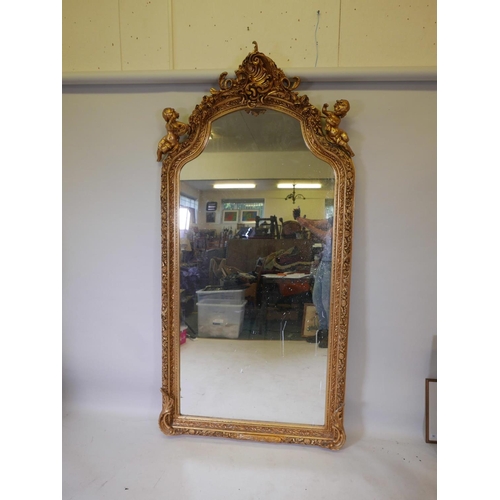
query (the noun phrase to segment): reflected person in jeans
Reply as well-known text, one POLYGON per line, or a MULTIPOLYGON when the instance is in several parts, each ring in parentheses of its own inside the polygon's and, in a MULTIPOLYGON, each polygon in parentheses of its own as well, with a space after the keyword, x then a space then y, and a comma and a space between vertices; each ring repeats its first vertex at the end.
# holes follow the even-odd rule
POLYGON ((301 226, 309 230, 313 235, 321 240, 323 245, 323 249, 320 262, 316 273, 312 297, 319 319, 319 329, 316 336, 307 338, 307 342, 313 343, 317 342, 320 348, 328 348, 328 335, 330 304, 331 274, 332 261, 332 236, 333 218, 315 220, 298 217, 295 219, 301 226))

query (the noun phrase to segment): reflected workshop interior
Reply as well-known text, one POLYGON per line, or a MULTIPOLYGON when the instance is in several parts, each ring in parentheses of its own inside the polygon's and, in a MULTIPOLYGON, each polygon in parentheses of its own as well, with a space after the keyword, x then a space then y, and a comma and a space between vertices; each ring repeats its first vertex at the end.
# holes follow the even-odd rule
POLYGON ((242 111, 226 115, 212 123, 210 138, 202 154, 182 168, 180 178, 179 220, 181 252, 180 279, 181 295, 181 344, 188 339, 205 338, 251 340, 284 340, 318 343, 319 320, 313 297, 317 269, 325 250, 325 241, 297 221, 301 219, 333 221, 335 182, 333 168, 312 154, 305 144, 299 122, 291 116, 271 110, 258 110, 252 114, 242 111))

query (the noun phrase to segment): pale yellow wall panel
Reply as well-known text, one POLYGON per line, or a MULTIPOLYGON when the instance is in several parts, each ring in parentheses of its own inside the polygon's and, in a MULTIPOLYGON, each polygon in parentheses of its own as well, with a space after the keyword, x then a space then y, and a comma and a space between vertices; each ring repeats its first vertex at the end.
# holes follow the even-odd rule
POLYGON ((313 2, 302 0, 275 1, 261 0, 245 3, 223 0, 208 2, 200 0, 172 0, 172 17, 175 43, 173 48, 175 69, 219 69, 232 71, 237 68, 247 54, 253 50, 252 41, 257 41, 259 50, 271 56, 279 67, 328 67, 337 66, 338 52, 339 0, 320 0, 313 2))
POLYGON ((437 62, 436 48, 437 38, 437 11, 436 0, 412 0, 405 2, 401 0, 342 0, 341 19, 341 32, 339 65, 347 67, 400 66, 435 66, 437 62))
POLYGON ((64 0, 62 6, 63 17, 62 22, 62 67, 64 72, 81 71, 112 71, 121 69, 120 50, 119 15, 118 0, 64 0))
POLYGON ((135 0, 120 0, 120 17, 123 70, 166 70, 171 69, 171 45, 170 0, 146 0, 139 2, 135 0))
POLYGON ((260 50, 269 55, 283 68, 304 67, 436 66, 436 0, 425 0, 403 3, 399 0, 320 0, 314 4, 305 0, 273 1, 258 0, 246 5, 227 0, 204 2, 199 0, 102 0, 63 0, 63 41, 62 54, 63 72, 185 69, 209 69, 234 70, 253 48, 252 41, 257 40, 260 50))

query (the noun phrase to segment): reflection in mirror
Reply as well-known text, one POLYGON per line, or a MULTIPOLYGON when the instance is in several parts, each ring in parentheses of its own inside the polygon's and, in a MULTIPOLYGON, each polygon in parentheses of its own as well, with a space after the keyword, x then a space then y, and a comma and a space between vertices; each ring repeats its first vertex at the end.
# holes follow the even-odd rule
POLYGON ((299 122, 291 116, 269 109, 255 109, 250 113, 238 110, 212 122, 210 137, 203 153, 183 167, 180 174, 179 228, 180 232, 180 295, 181 329, 188 338, 180 351, 180 413, 184 415, 320 425, 325 423, 331 258, 335 179, 332 167, 312 154, 305 144, 299 122))

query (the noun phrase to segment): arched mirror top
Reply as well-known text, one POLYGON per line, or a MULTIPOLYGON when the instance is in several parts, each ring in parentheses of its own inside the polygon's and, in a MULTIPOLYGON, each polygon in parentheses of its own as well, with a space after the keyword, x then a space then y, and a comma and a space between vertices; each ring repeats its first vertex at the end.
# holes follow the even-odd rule
MULTIPOLYGON (((182 120, 174 107, 167 107, 162 111, 167 133, 158 143, 157 160, 162 162, 161 204, 162 258, 162 409, 159 419, 160 428, 166 434, 188 434, 263 441, 315 445, 330 449, 340 449, 345 441, 343 419, 348 327, 354 182, 353 152, 346 132, 339 127, 349 110, 349 101, 338 99, 331 108, 326 102, 320 110, 310 103, 308 96, 298 93, 299 77, 290 78, 256 46, 230 78, 223 72, 219 79, 219 89, 212 88, 195 107, 188 119, 182 120), (279 413, 268 413, 263 409, 274 396, 258 400, 250 413, 233 411, 240 393, 251 399, 248 386, 236 387, 235 392, 223 394, 212 414, 186 397, 192 380, 199 380, 199 367, 202 357, 181 356, 181 318, 183 314, 181 276, 184 255, 181 246, 180 202, 183 183, 199 193, 203 212, 211 204, 217 206, 224 199, 203 198, 208 191, 213 198, 213 192, 205 188, 223 169, 227 180, 249 179, 255 174, 266 188, 275 196, 276 180, 311 179, 314 175, 323 180, 323 193, 316 197, 324 215, 327 198, 331 217, 326 218, 331 226, 320 229, 329 235, 328 258, 330 269, 327 280, 329 301, 324 317, 326 326, 316 330, 316 348, 297 341, 294 362, 301 361, 306 372, 319 371, 316 380, 297 380, 306 387, 314 384, 321 389, 311 405, 316 413, 302 411, 302 407, 309 404, 300 393, 280 388, 290 399, 282 407, 295 406, 297 418, 279 413), (260 152, 262 148, 282 155, 281 169, 266 164, 258 172, 241 166, 248 158, 243 158, 242 152, 260 152), (311 158, 305 162, 289 160, 288 155, 301 150, 311 158), (246 142, 240 148, 237 135, 226 134, 240 129, 245 131, 246 142), (218 133, 223 128, 226 142, 208 144, 218 133), (266 126, 281 135, 267 142, 266 126), (224 150, 224 160, 206 156, 218 151, 218 147, 224 150), (228 159, 232 153, 240 156, 238 166, 228 159), (250 145, 247 138, 258 136, 257 146, 250 145), (269 119, 251 124, 252 117, 260 118, 264 115, 269 119), (216 162, 225 164, 216 173, 216 162), (199 155, 203 160, 199 167, 196 163, 199 155), (230 402, 225 406, 221 401, 225 397, 230 402), (320 340, 317 332, 326 332, 320 340)), ((297 279, 301 287, 305 286, 310 300, 301 300, 297 325, 304 330, 307 302, 316 302, 311 298, 314 276, 312 272, 297 279)), ((313 265, 314 231, 297 233, 297 238, 311 239, 298 247, 308 249, 310 257, 305 263, 302 252, 299 264, 313 265)), ((293 192, 286 197, 281 194, 269 205, 282 208, 285 199, 291 217, 296 194, 293 183, 293 192)), ((223 223, 246 210, 225 208, 217 222, 223 223)), ((284 360, 284 327, 281 350, 276 359, 276 366, 284 360)), ((267 380, 274 380, 273 368, 267 372, 267 380)), ((296 217, 294 209, 293 217, 302 224, 306 216, 296 217)), ((280 287, 271 276, 269 286, 280 287)), ((261 291, 253 297, 263 302, 261 291)), ((260 218, 255 214, 256 234, 260 218)), ((236 353, 235 343, 229 351, 236 353)), ((247 312, 241 309, 241 319, 247 312)))
POLYGON ((346 115, 351 107, 346 99, 337 100, 330 111, 328 102, 324 104, 321 111, 310 103, 307 95, 302 95, 295 91, 300 85, 300 77, 288 78, 268 56, 258 51, 257 43, 253 42, 255 46, 254 51, 248 55, 235 73, 235 79, 227 78, 227 73, 221 73, 219 80, 220 90, 212 88, 210 96, 204 96, 200 104, 196 105, 186 124, 178 120, 179 115, 174 108, 165 108, 163 114, 166 124, 167 133, 158 144, 157 159, 167 166, 176 165, 180 167, 200 154, 209 140, 211 123, 225 115, 241 110, 257 115, 270 109, 293 116, 300 122, 305 143, 314 154, 334 166, 337 174, 342 173, 353 172, 351 158, 354 154, 349 144, 349 138, 346 132, 340 128, 341 121, 346 115))

